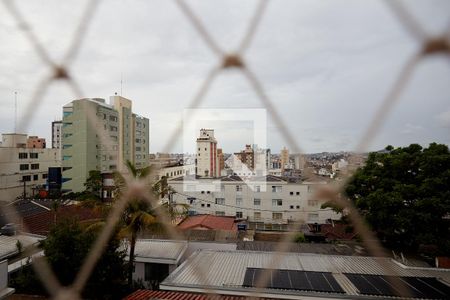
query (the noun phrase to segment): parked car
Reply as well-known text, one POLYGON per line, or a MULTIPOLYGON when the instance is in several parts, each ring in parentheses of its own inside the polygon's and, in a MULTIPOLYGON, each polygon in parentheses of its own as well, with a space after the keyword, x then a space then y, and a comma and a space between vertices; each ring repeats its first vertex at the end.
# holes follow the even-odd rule
POLYGON ((0 228, 0 234, 8 236, 12 236, 16 234, 17 227, 16 224, 12 223, 9 223, 0 228))

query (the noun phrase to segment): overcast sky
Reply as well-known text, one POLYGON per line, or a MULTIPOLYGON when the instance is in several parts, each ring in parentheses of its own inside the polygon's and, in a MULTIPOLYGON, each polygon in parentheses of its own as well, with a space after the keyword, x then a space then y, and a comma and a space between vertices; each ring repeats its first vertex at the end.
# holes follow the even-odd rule
MULTIPOLYGON (((405 62, 421 46, 403 28, 383 1, 321 1, 279 0, 270 2, 251 46, 245 56, 248 64, 260 78, 268 94, 302 149, 309 152, 352 150, 405 62)), ((151 119, 151 152, 160 151, 210 68, 217 63, 217 58, 206 45, 173 1, 141 1, 102 1, 95 15, 80 52, 71 69, 73 75, 79 82, 86 97, 107 98, 120 90, 121 73, 123 77, 123 96, 132 99, 135 112, 151 119)), ((431 141, 450 144, 450 62, 448 57, 436 55, 421 62, 397 105, 389 115, 380 133, 369 147, 377 150, 389 144, 400 146, 415 142, 425 145, 431 141)), ((18 91, 18 119, 23 112, 38 82, 49 72, 5 8, 0 5, 0 133, 12 132, 14 128, 14 91, 18 91)), ((54 59, 62 58, 87 1, 16 1, 17 5, 54 59)), ((187 1, 221 46, 230 51, 236 48, 256 5, 256 1, 187 1)), ((202 108, 265 108, 238 71, 230 70, 220 75, 205 98, 202 108)), ((64 82, 55 82, 36 107, 27 134, 46 137, 50 142, 50 123, 62 117, 62 106, 75 98, 64 82)), ((407 1, 407 7, 430 34, 439 34, 450 26, 450 0, 436 1, 407 1)), ((251 124, 239 122, 233 125, 217 122, 216 136, 220 145, 227 153, 242 149, 245 143, 252 143, 251 124)), ((286 144, 268 114, 267 143, 274 153, 286 144)), ((172 152, 183 152, 181 139, 172 152)))

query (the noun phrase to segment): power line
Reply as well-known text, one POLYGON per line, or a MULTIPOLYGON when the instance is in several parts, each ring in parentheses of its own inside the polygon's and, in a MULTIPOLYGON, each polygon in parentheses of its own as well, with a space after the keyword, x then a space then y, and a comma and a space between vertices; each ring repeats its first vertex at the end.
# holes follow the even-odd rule
MULTIPOLYGON (((189 195, 174 191, 173 194, 178 194, 187 198, 195 198, 195 200, 199 200, 208 203, 227 207, 236 208, 242 210, 254 211, 275 212, 299 212, 308 213, 319 212, 330 211, 334 210, 332 208, 313 210, 302 210, 298 209, 282 210, 274 210, 258 208, 251 208, 228 204, 222 204, 216 203, 213 201, 200 198, 189 195)), ((202 209, 205 210, 207 209, 202 209)))

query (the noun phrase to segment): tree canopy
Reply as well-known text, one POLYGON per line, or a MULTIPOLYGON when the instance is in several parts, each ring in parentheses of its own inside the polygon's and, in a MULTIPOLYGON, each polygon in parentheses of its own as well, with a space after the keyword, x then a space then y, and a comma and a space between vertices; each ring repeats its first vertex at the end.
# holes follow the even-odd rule
POLYGON ((346 194, 352 200, 385 245, 394 249, 415 251, 422 245, 434 245, 438 253, 450 255, 450 233, 449 228, 450 198, 450 155, 448 146, 440 144, 433 143, 427 148, 423 148, 417 144, 412 144, 407 147, 394 148, 390 145, 383 151, 370 153, 364 167, 357 170, 346 188, 346 194))
MULTIPOLYGON (((48 237, 43 243, 44 252, 56 276, 63 285, 70 285, 75 278, 96 239, 99 232, 102 226, 98 224, 91 225, 90 227, 84 228, 77 222, 73 220, 66 220, 53 227, 48 237)), ((117 237, 113 237, 108 243, 102 255, 92 273, 83 292, 83 297, 93 299, 108 299, 117 298, 119 294, 124 291, 125 285, 126 269, 125 260, 125 252, 120 246, 120 241, 117 237)))

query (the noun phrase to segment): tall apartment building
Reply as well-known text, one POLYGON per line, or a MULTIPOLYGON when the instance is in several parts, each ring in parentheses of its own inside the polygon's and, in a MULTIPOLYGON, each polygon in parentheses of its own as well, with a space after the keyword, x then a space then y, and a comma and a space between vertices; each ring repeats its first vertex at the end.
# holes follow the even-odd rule
POLYGON ((225 168, 225 164, 224 155, 222 148, 217 148, 218 166, 218 174, 221 175, 222 175, 222 170, 226 169, 225 168))
POLYGON ((231 176, 219 178, 195 178, 191 176, 180 177, 169 180, 169 185, 177 192, 172 196, 175 203, 189 204, 191 214, 209 214, 225 216, 235 216, 239 218, 246 218, 254 229, 285 230, 289 222, 324 223, 329 219, 338 220, 342 216, 329 209, 321 209, 321 205, 327 200, 315 197, 315 190, 326 182, 307 182, 295 183, 286 181, 278 177, 269 175, 264 177, 253 177, 244 181, 240 176, 231 176))
POLYGON ((216 177, 220 176, 219 170, 219 166, 217 152, 217 141, 214 136, 214 129, 200 129, 200 135, 197 139, 197 147, 196 168, 196 172, 197 176, 204 177, 216 177))
POLYGON ((289 150, 285 147, 284 146, 280 153, 281 167, 282 171, 284 170, 289 163, 289 150))
POLYGON ((119 136, 118 144, 119 148, 118 166, 120 171, 126 171, 126 162, 129 161, 136 165, 136 167, 141 168, 147 166, 149 147, 149 120, 132 112, 132 101, 121 96, 115 95, 110 97, 110 103, 118 113, 119 129, 121 133, 119 136))
POLYGON ((80 192, 86 190, 84 185, 90 170, 98 170, 104 173, 110 173, 116 170, 125 171, 125 161, 129 160, 139 168, 145 167, 147 163, 149 144, 149 120, 132 113, 132 107, 131 100, 118 96, 111 96, 110 104, 106 104, 105 100, 100 98, 88 98, 75 100, 63 107, 62 144, 62 154, 63 176, 64 180, 63 187, 64 191, 80 192))
POLYGON ((27 148, 38 148, 43 149, 41 148, 46 148, 46 142, 45 138, 40 138, 37 136, 29 136, 27 139, 27 148))
POLYGON ((52 144, 52 148, 58 149, 62 149, 62 121, 60 120, 61 121, 56 121, 52 122, 52 144))
POLYGON ((57 149, 27 147, 27 134, 13 134, 3 134, 0 150, 0 201, 10 202, 23 195, 25 190, 26 197, 30 197, 40 189, 44 188, 47 184, 48 170, 52 167, 56 168, 61 167, 61 161, 57 149))
POLYGON ((242 163, 246 165, 248 169, 253 170, 254 170, 255 166, 255 159, 254 150, 251 145, 247 144, 246 146, 245 144, 245 149, 239 152, 234 154, 242 163))

